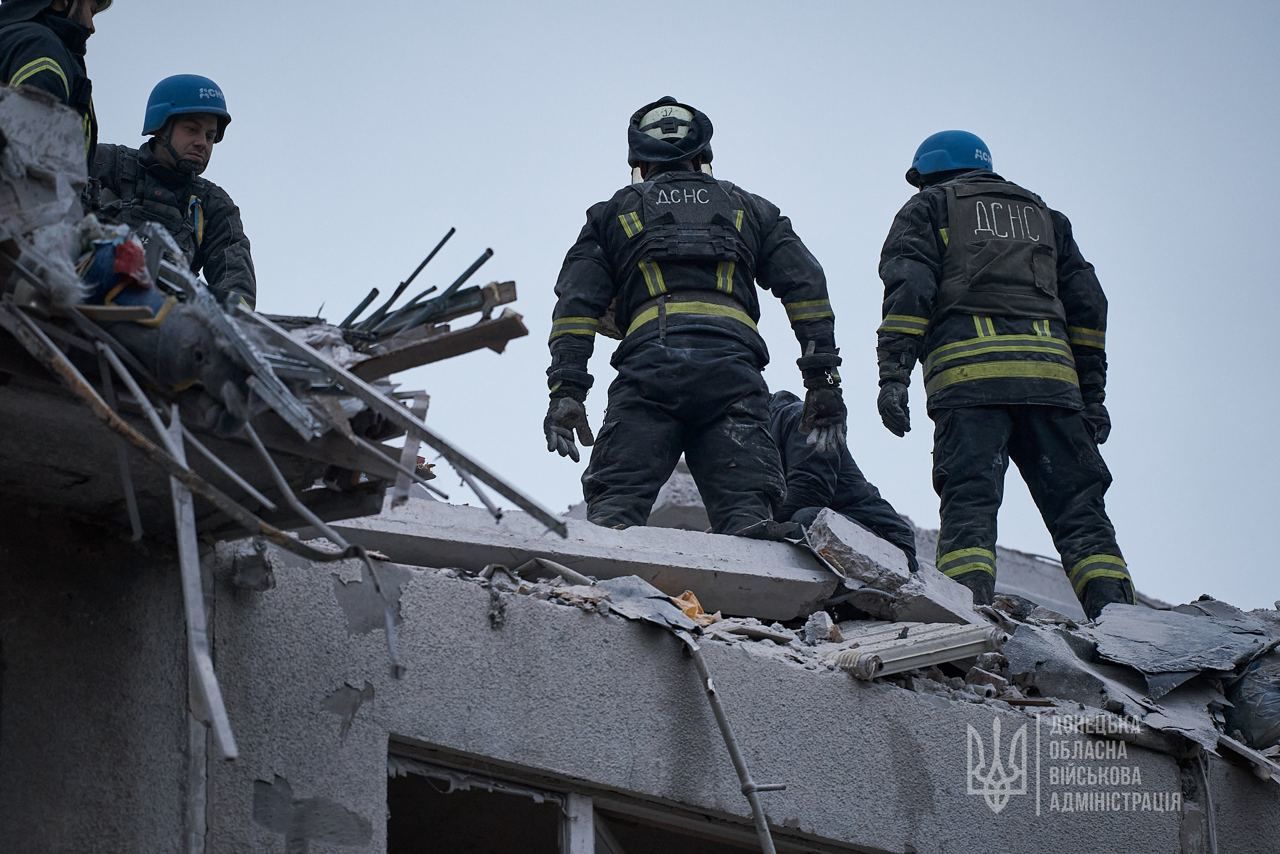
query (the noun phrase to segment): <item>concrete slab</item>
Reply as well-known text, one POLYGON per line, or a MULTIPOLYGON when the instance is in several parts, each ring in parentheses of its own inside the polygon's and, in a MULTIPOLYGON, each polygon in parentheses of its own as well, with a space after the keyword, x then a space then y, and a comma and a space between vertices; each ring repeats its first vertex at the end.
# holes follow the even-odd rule
POLYGON ((670 596, 692 589, 707 610, 780 621, 809 615, 834 592, 839 579, 803 550, 786 544, 663 528, 635 528, 617 531, 569 519, 567 539, 558 538, 526 514, 510 511, 497 523, 484 509, 421 501, 408 504, 375 517, 341 522, 334 527, 352 541, 383 552, 397 562, 426 567, 454 567, 476 572, 493 563, 515 568, 533 557, 545 557, 600 580, 636 574, 670 596))
POLYGON ((972 595, 968 589, 946 577, 930 566, 922 565, 918 573, 910 573, 902 551, 872 534, 837 512, 827 509, 820 513, 809 530, 809 542, 817 553, 848 578, 865 589, 866 593, 854 592, 850 601, 854 606, 879 619, 924 622, 974 623, 982 621, 973 610, 972 595))

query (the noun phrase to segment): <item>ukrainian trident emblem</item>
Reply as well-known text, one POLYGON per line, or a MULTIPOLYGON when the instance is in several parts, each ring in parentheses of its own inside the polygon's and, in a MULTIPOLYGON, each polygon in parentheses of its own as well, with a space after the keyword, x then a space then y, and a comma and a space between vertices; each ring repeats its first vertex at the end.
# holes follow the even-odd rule
POLYGON ((1027 795, 1027 724, 1023 724, 1008 741, 1007 748, 1002 751, 1001 717, 996 716, 992 723, 992 738, 989 751, 981 734, 971 724, 967 728, 967 794, 982 796, 993 813, 998 814, 1007 806, 1012 795, 1027 795))

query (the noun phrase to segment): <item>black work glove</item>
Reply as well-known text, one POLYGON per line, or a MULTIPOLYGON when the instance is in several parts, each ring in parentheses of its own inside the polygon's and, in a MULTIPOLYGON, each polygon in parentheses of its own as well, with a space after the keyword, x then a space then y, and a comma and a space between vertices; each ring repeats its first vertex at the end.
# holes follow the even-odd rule
POLYGON ((807 434, 806 444, 813 445, 819 454, 837 454, 845 442, 847 411, 839 384, 834 384, 809 389, 806 396, 799 428, 801 432, 807 434))
POLYGON ((574 442, 575 430, 578 440, 586 447, 594 444, 595 438, 590 428, 583 402, 567 396, 551 398, 547 414, 544 420, 544 431, 549 452, 556 452, 563 456, 568 456, 575 462, 580 461, 580 454, 574 442))
POLYGON ((884 425, 894 435, 901 437, 911 430, 908 401, 909 395, 909 388, 907 384, 891 380, 884 382, 881 386, 877 401, 877 406, 884 425))
POLYGON ((1086 405, 1082 414, 1087 428, 1097 444, 1101 445, 1105 443, 1111 430, 1111 420, 1107 409, 1102 402, 1093 402, 1086 405))

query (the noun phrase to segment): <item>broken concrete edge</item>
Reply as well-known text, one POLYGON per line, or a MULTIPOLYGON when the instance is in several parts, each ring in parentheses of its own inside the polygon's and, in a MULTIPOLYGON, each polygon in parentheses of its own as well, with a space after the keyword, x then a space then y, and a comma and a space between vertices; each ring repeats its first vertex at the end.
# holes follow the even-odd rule
POLYGON ((839 580, 805 551, 787 544, 672 529, 639 527, 618 531, 571 519, 564 540, 553 537, 525 513, 510 511, 497 523, 483 509, 416 500, 376 516, 336 523, 333 528, 350 541, 383 553, 404 564, 434 567, 458 567, 475 573, 492 564, 515 568, 534 558, 544 558, 599 580, 635 574, 672 597, 691 589, 707 611, 777 620, 805 618, 830 598, 839 580))
MULTIPOLYGON (((1029 715, 1063 715, 1075 720, 1088 715, 1101 722, 1086 728, 1091 735, 1125 741, 1177 757, 1187 756, 1188 740, 1143 723, 1137 730, 1106 723, 1126 716, 1063 698, 1052 698, 1055 704, 1036 712, 1014 692, 1002 677, 989 673, 986 678, 945 677, 923 669, 935 663, 973 661, 991 664, 989 657, 1005 636, 1000 628, 946 624, 910 624, 916 638, 904 637, 895 661, 914 663, 889 673, 879 666, 874 673, 858 673, 849 662, 867 658, 857 647, 868 640, 865 623, 849 622, 832 626, 837 635, 844 633, 842 641, 806 645, 803 630, 770 629, 749 618, 729 618, 700 629, 672 622, 665 615, 683 616, 671 596, 654 597, 653 588, 641 579, 620 578, 603 585, 582 586, 566 583, 562 579, 530 580, 499 572, 488 578, 456 568, 422 568, 386 564, 387 575, 396 579, 396 601, 417 573, 428 573, 490 588, 492 596, 529 596, 562 608, 573 608, 602 616, 649 622, 663 628, 695 632, 699 641, 740 647, 751 655, 811 671, 846 669, 854 679, 875 679, 902 689, 940 695, 953 702, 988 702, 1029 715), (912 642, 923 639, 930 648, 924 653, 911 649, 912 642), (931 634, 944 636, 944 643, 928 643, 931 634), (907 679, 878 679, 890 675, 907 679), (925 654, 936 655, 926 662, 925 654)), ((339 717, 340 734, 345 737, 362 705, 373 700, 373 685, 366 680, 360 688, 350 682, 338 686, 323 700, 325 710, 339 717)), ((341 605, 351 631, 353 625, 370 632, 383 626, 371 626, 373 613, 382 607, 366 601, 354 607, 349 603, 341 605)), ((357 560, 335 572, 335 590, 370 586, 357 560)), ((898 624, 876 625, 871 634, 898 633, 898 624)), ((881 642, 881 659, 894 657, 882 651, 894 645, 881 642)), ((286 564, 297 560, 286 553, 279 557, 286 564)))

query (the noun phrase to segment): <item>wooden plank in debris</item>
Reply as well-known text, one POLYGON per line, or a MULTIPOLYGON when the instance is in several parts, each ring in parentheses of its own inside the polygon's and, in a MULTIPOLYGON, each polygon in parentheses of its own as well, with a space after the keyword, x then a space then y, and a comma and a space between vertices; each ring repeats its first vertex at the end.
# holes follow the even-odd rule
POLYGON ((468 327, 444 332, 408 342, 353 366, 351 371, 364 380, 370 381, 415 367, 485 348, 502 353, 509 341, 529 334, 521 315, 509 309, 505 309, 497 318, 482 320, 468 327))

